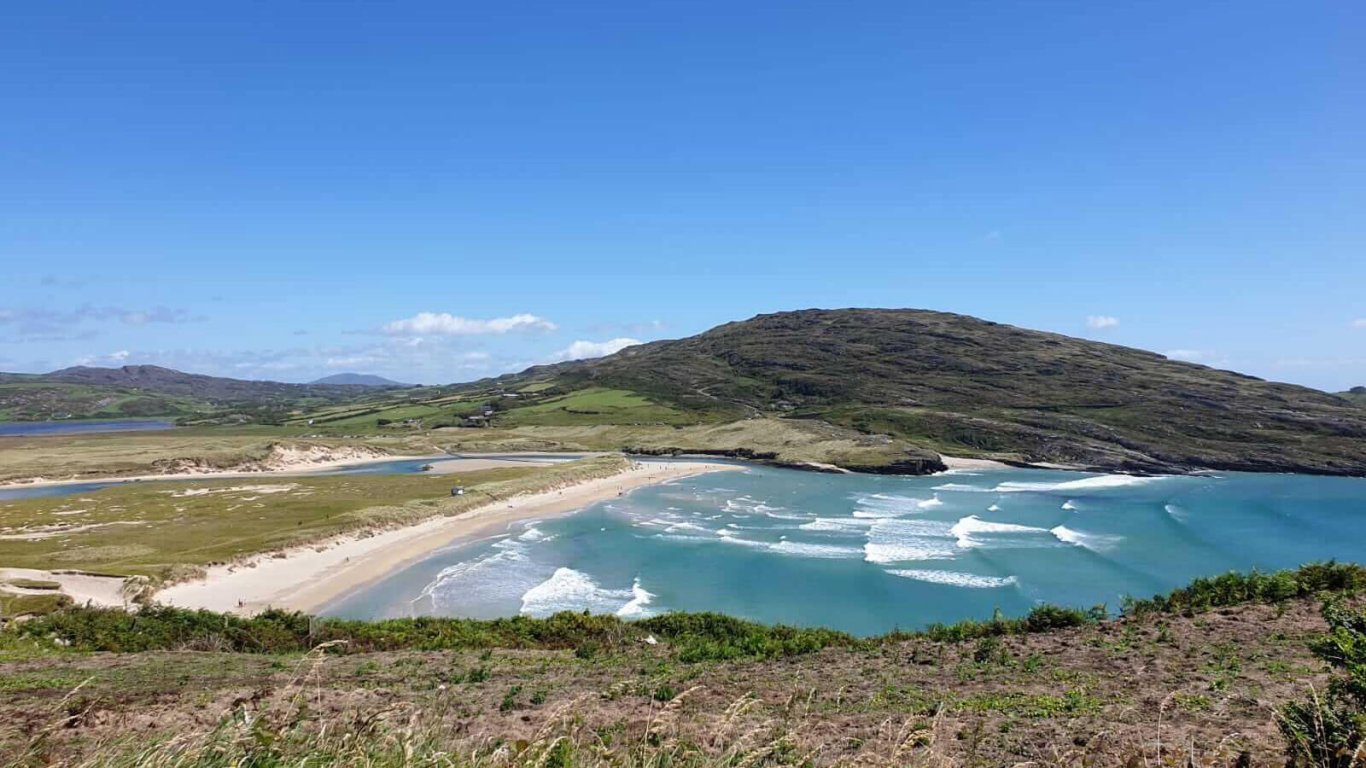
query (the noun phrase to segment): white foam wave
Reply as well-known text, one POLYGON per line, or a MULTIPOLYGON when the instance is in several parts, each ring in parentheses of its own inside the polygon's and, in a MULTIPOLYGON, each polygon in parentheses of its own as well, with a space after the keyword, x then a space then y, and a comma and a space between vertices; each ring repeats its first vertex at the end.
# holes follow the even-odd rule
POLYGON ((997 492, 1046 492, 1069 491, 1087 491, 1102 490, 1140 485, 1166 479, 1166 476, 1100 475, 1091 477, 1061 482, 1033 482, 1007 481, 996 486, 993 490, 997 492))
POLYGON ((990 492, 991 489, 971 485, 955 483, 948 483, 933 487, 933 490, 940 491, 964 492, 973 493, 981 493, 990 492))
POLYGON ((875 521, 868 531, 864 549, 864 559, 869 562, 882 563, 953 558, 956 554, 949 523, 945 521, 889 518, 883 518, 875 521))
POLYGON ((1077 531, 1065 526, 1059 525, 1049 530, 1059 541, 1097 552, 1111 549, 1121 541, 1123 537, 1077 531))
POLYGON ((928 499, 884 494, 872 494, 856 498, 857 506, 852 515, 857 518, 872 519, 896 517, 915 513, 944 505, 937 494, 928 499))
POLYGON ((639 588, 638 579, 631 590, 615 590, 602 588, 588 575, 568 567, 560 567, 546 580, 526 591, 522 597, 521 614, 543 618, 561 611, 588 611, 594 613, 619 613, 634 604, 632 611, 643 611, 653 595, 639 588))
POLYGON ((516 600, 528 586, 545 577, 545 569, 531 562, 526 553, 530 542, 552 539, 533 527, 517 537, 504 539, 492 545, 490 552, 476 558, 459 562, 442 569, 411 602, 415 605, 429 599, 434 611, 441 612, 449 610, 474 593, 487 600, 516 600))
POLYGON ((1073 500, 1067 500, 1061 507, 1062 510, 1070 511, 1074 511, 1078 509, 1073 500))
POLYGON ((1044 529, 1030 526, 982 520, 975 515, 970 515, 959 520, 949 529, 949 533, 956 538, 956 545, 961 548, 981 547, 984 542, 975 536, 982 535, 1012 535, 1044 533, 1044 529))
POLYGON ((1172 504, 1163 505, 1165 512, 1174 520, 1181 523, 1185 523, 1189 517, 1188 512, 1172 504))
POLYGON ((993 512, 999 512, 1001 509, 1000 504, 994 503, 988 507, 986 511, 993 512))
POLYGON ((747 495, 744 495, 728 499, 724 502, 722 509, 726 511, 741 517, 752 515, 762 515, 773 518, 782 519, 807 519, 802 515, 795 515, 780 506, 774 506, 747 495))
POLYGON ((858 558, 863 555, 863 550, 859 548, 843 546, 797 542, 784 540, 770 546, 768 550, 781 554, 813 558, 835 559, 858 558))
POLYGON ((873 524, 873 520, 864 518, 822 518, 818 517, 797 527, 807 531, 824 532, 863 533, 873 524))
POLYGON ((1015 576, 1003 577, 994 577, 949 571, 910 569, 888 569, 887 573, 905 578, 932 583, 968 588, 997 588, 1013 585, 1017 583, 1015 576))
POLYGON ((643 618, 649 616, 652 612, 648 607, 656 596, 642 587, 638 576, 634 581, 631 589, 632 599, 617 611, 618 616, 624 618, 643 618))
POLYGON ((671 533, 681 531, 710 532, 710 529, 687 521, 680 521, 669 525, 665 528, 665 532, 671 533))

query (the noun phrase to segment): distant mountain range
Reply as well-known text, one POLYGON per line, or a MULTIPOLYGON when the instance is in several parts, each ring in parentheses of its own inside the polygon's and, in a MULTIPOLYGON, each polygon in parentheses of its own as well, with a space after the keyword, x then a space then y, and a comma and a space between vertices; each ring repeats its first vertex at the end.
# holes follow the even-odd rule
POLYGON ((408 387, 408 385, 375 375, 351 373, 339 373, 315 380, 311 383, 317 385, 340 385, 374 387, 408 387))
POLYGON ((194 416, 229 409, 239 410, 238 420, 257 420, 274 415, 305 402, 333 402, 357 398, 374 391, 371 386, 352 384, 300 384, 235 379, 192 374, 152 365, 135 365, 112 368, 78 366, 42 374, 0 374, 0 420, 24 421, 53 419, 146 416, 194 416))

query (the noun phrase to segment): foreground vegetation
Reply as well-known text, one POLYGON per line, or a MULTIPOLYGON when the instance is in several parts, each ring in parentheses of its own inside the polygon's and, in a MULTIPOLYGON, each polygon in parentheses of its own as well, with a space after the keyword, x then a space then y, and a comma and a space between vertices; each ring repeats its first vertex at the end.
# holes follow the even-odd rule
POLYGON ((1103 621, 1099 612, 1041 607, 1030 615, 861 639, 832 632, 765 626, 709 614, 663 616, 636 622, 576 614, 494 621, 416 620, 371 623, 315 620, 278 613, 247 619, 155 608, 137 615, 74 608, 0 632, 0 747, 22 765, 157 766, 411 765, 472 766, 1006 765, 1244 765, 1351 766, 1361 742, 1361 649, 1366 647, 1366 619, 1359 608, 1366 568, 1328 563, 1277 574, 1225 575, 1152 600, 1131 602, 1124 617, 1103 621), (1343 671, 1326 676, 1320 658, 1343 671), (1316 602, 1325 598, 1328 633, 1316 602))

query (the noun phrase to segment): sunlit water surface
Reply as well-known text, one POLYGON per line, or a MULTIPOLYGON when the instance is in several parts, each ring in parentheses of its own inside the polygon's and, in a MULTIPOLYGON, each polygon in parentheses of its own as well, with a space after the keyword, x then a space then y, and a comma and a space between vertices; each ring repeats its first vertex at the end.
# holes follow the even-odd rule
POLYGON ((718 472, 642 489, 565 517, 517 525, 505 534, 439 552, 329 606, 330 615, 371 618, 420 615, 491 617, 572 610, 640 617, 670 610, 717 611, 767 622, 828 626, 864 635, 991 615, 996 608, 1015 616, 1042 602, 1087 607, 1103 602, 1116 609, 1124 595, 1146 596, 1231 569, 1274 569, 1326 558, 1366 562, 1366 480, 1290 475, 1219 474, 1147 478, 1033 470, 960 471, 920 478, 820 474, 754 467, 737 472, 718 472))

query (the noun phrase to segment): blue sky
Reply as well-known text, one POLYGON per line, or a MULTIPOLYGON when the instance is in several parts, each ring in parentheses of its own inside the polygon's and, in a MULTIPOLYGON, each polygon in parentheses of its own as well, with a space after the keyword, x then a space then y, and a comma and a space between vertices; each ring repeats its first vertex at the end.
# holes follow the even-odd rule
POLYGON ((75 364, 155 363, 204 373, 297 381, 348 369, 426 383, 465 380, 640 340, 683 336, 762 312, 805 307, 884 306, 933 308, 1151 349, 1254 374, 1331 389, 1366 383, 1366 5, 1352 2, 650 2, 528 2, 29 3, 8 6, 0 47, 0 370, 39 371, 75 364))

